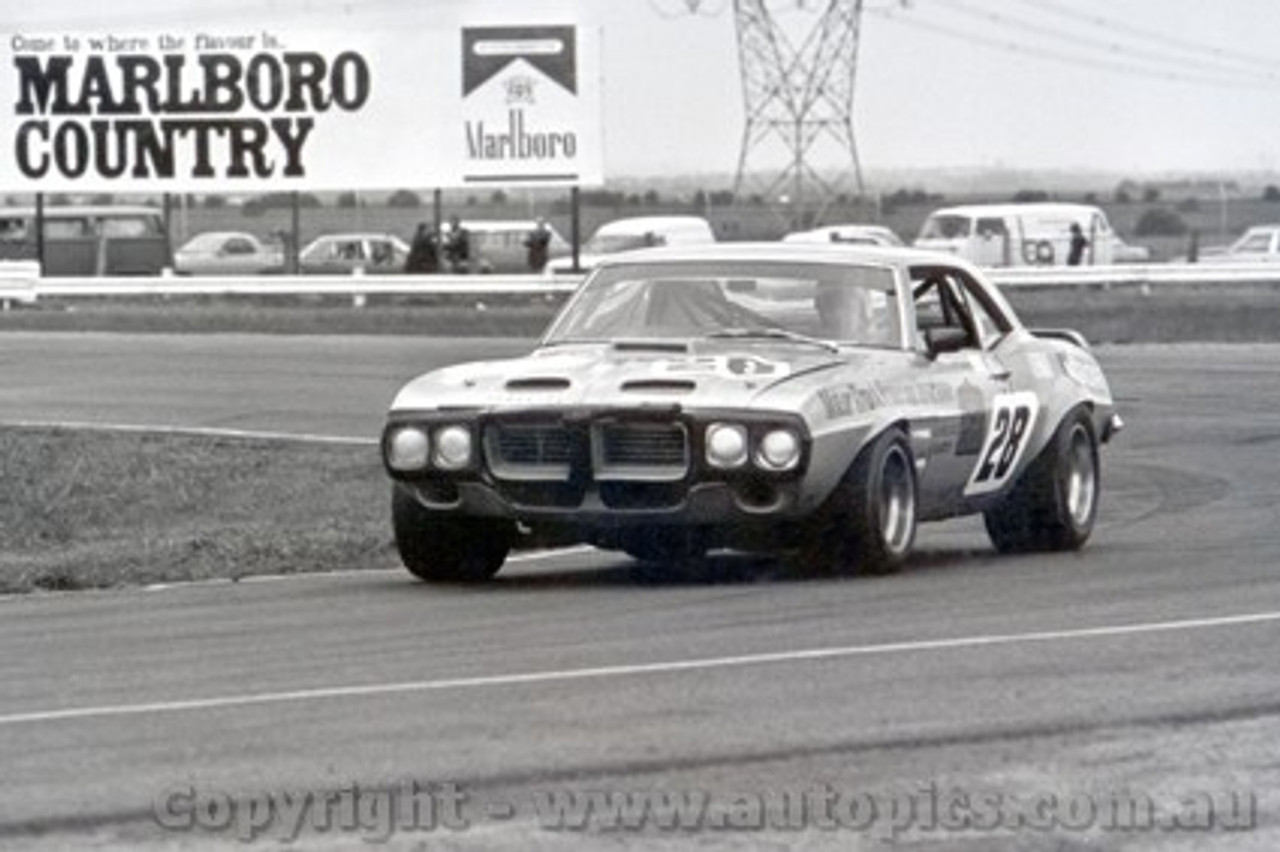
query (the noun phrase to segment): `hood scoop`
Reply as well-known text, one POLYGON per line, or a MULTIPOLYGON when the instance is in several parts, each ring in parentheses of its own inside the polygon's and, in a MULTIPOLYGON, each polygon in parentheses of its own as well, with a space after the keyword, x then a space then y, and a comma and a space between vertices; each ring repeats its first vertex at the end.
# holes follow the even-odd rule
POLYGON ((689 380, 663 379, 642 379, 626 381, 621 386, 622 392, 639 392, 658 393, 681 394, 693 392, 696 388, 696 382, 689 380))
POLYGON ((571 385, 570 379, 560 377, 526 377, 509 380, 505 385, 505 389, 511 391, 560 391, 567 390, 571 385))
POLYGON ((617 352, 648 352, 671 353, 686 353, 690 350, 687 343, 680 341, 650 340, 622 340, 614 343, 612 349, 617 352))

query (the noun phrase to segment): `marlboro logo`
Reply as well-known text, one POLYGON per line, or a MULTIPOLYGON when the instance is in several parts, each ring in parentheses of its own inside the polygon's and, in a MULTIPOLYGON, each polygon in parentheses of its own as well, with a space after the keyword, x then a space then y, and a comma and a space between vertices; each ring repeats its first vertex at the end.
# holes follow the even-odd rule
POLYGON ((476 27, 463 29, 463 95, 467 96, 516 60, 523 60, 569 92, 577 94, 575 28, 571 26, 532 26, 528 27, 476 27))

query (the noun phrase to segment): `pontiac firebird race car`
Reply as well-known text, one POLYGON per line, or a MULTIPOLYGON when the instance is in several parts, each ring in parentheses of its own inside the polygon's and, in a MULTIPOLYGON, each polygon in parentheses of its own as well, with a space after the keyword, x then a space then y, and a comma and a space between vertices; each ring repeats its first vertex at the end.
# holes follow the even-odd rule
POLYGON ((398 550, 409 572, 429 581, 477 581, 492 577, 518 542, 587 543, 667 566, 694 566, 710 548, 778 551, 811 568, 889 572, 904 564, 920 522, 980 512, 999 551, 1077 549, 1094 527, 1100 489, 1099 449, 1121 426, 1106 379, 1083 338, 1071 330, 1028 331, 976 266, 912 248, 775 244, 724 244, 633 252, 603 262, 567 303, 528 357, 449 366, 408 382, 393 402, 382 439, 383 460, 393 482, 392 516, 398 550))

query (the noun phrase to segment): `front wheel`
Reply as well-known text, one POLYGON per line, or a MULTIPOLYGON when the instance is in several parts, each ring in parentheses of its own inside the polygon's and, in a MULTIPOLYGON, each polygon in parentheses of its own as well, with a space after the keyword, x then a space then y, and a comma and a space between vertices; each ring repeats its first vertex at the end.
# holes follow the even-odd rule
POLYGON ((457 517, 430 512, 403 486, 396 484, 393 488, 392 515, 395 540, 403 565, 417 578, 430 582, 479 582, 489 579, 500 570, 509 552, 515 528, 509 522, 497 519, 457 517))
POLYGON ((917 526, 917 484, 914 462, 906 435, 897 428, 887 431, 862 450, 822 512, 822 519, 801 554, 807 565, 833 568, 838 571, 883 574, 896 572, 903 566, 914 542, 917 526))
POLYGON ((1100 491, 1100 471, 1096 433, 1086 410, 1079 409, 1064 420, 1043 452, 1029 467, 1007 497, 983 516, 993 545, 1001 552, 1062 551, 1080 549, 1090 536, 1095 522, 1100 491))

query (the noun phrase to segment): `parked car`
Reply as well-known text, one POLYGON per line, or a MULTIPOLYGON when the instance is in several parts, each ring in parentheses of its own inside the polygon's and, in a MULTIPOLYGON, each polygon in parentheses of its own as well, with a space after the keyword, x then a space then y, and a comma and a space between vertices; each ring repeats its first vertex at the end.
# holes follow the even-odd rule
MULTIPOLYGON (((461 223, 470 235, 470 268, 472 272, 508 274, 529 273, 527 240, 537 225, 536 220, 466 220, 461 223)), ((547 258, 552 259, 569 255, 572 247, 550 223, 544 223, 550 234, 547 258)))
POLYGON ((1268 224, 1250 227, 1231 245, 1224 247, 1206 247, 1199 252, 1199 260, 1203 262, 1220 263, 1268 263, 1280 261, 1280 225, 1268 224))
MULTIPOLYGON (((716 239, 712 226, 704 217, 675 215, 637 217, 615 220, 601 225, 582 247, 579 258, 579 271, 591 270, 602 257, 641 248, 714 243, 716 239)), ((572 257, 563 257, 547 264, 545 272, 548 276, 574 274, 572 257)))
MULTIPOLYGON (((43 208, 43 274, 50 276, 155 275, 173 267, 174 258, 162 211, 156 208, 138 205, 51 205, 43 208)), ((0 207, 0 259, 37 259, 37 211, 31 207, 0 207)))
POLYGON ((789 233, 782 238, 782 242, 835 243, 898 246, 903 245, 903 241, 890 228, 879 225, 857 224, 835 224, 804 231, 789 233))
POLYGON ((1113 242, 1112 257, 1112 262, 1117 264, 1128 263, 1147 263, 1151 261, 1151 250, 1145 246, 1131 244, 1118 239, 1113 242))
POLYGON ((1116 247, 1119 240, 1102 209, 1093 205, 1048 202, 965 205, 938 209, 927 217, 913 245, 920 248, 949 252, 976 264, 987 267, 1030 266, 1061 266, 1067 263, 1072 236, 1071 227, 1077 224, 1089 242, 1083 261, 1084 265, 1108 265, 1114 263, 1116 247))
POLYGON ((278 243, 266 243, 251 233, 220 231, 201 233, 191 238, 174 253, 174 268, 177 273, 187 275, 257 275, 283 272, 285 264, 283 246, 278 243))
POLYGON ((965 261, 904 248, 774 243, 664 247, 601 259, 529 357, 454 365, 413 379, 394 397, 380 445, 392 485, 392 522, 399 553, 409 572, 428 581, 480 581, 493 576, 518 544, 583 542, 621 551, 667 570, 696 572, 706 552, 720 547, 789 554, 808 570, 892 572, 907 560, 919 522, 982 512, 991 541, 1001 551, 1078 549, 1091 536, 1100 492, 1099 449, 1121 426, 1106 378, 1083 338, 1071 331, 1028 331, 984 273, 965 261))
POLYGON ((402 273, 409 250, 408 244, 397 236, 390 234, 351 233, 322 235, 303 248, 299 254, 299 267, 301 272, 317 274, 350 274, 358 272, 366 274, 402 273))

